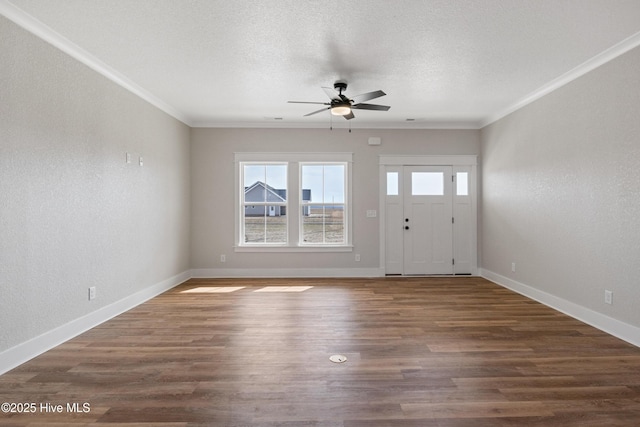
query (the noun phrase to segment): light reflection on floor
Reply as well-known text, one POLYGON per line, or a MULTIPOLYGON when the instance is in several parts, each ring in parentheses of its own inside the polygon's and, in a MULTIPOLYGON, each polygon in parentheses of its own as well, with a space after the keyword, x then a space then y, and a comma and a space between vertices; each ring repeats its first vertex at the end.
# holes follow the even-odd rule
POLYGON ((246 287, 196 287, 198 288, 193 288, 180 292, 183 293, 230 293, 242 289, 246 287))
MULTIPOLYGON (((246 288, 244 287, 197 287, 182 291, 181 293, 229 293, 237 291, 246 288)), ((268 286, 256 290, 252 292, 303 292, 314 287, 312 286, 268 286)))
POLYGON ((303 292, 309 289, 313 288, 313 286, 269 286, 262 288, 253 292, 303 292))

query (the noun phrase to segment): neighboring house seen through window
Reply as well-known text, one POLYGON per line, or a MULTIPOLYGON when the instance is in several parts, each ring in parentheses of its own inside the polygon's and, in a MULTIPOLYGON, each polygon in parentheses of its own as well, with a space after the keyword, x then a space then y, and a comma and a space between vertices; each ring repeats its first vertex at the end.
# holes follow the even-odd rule
POLYGON ((243 181, 244 185, 243 198, 243 217, 242 226, 244 233, 244 243, 250 243, 286 244, 288 240, 287 228, 287 164, 243 164, 243 181))

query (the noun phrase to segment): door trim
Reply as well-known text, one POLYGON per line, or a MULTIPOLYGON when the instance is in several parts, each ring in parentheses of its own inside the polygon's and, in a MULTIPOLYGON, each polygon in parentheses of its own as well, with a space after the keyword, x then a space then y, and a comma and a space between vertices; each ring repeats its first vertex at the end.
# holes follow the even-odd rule
POLYGON ((470 165, 477 166, 477 155, 395 155, 379 155, 379 165, 390 166, 388 165, 409 166, 468 166, 470 165))
POLYGON ((386 267, 385 263, 386 259, 386 235, 385 231, 386 219, 386 205, 385 201, 386 197, 386 184, 385 167, 390 166, 471 166, 470 180, 471 184, 469 189, 472 203, 472 225, 471 223, 472 256, 471 275, 478 275, 477 215, 478 197, 478 188, 477 155, 379 155, 379 234, 380 238, 379 257, 379 268, 385 274, 386 267))

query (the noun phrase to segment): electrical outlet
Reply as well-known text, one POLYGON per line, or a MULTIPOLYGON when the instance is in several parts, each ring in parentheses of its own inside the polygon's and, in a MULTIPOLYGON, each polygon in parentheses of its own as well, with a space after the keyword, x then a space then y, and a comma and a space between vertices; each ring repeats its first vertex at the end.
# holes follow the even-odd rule
POLYGON ((360 262, 361 259, 360 254, 355 254, 355 260, 356 262, 360 262))
POLYGON ((604 299, 606 304, 612 304, 613 292, 609 290, 605 290, 605 297, 604 299))
POLYGON ((220 262, 225 263, 226 261, 226 256, 225 254, 221 254, 220 257, 220 262))
POLYGON ((126 152, 126 157, 125 159, 127 164, 130 164, 131 162, 131 154, 128 152, 126 152))
POLYGON ((88 288, 88 294, 89 300, 94 300, 96 297, 96 287, 94 286, 88 288))
POLYGON ((516 272, 516 264, 517 263, 513 262, 511 264, 511 270, 512 272, 516 272))

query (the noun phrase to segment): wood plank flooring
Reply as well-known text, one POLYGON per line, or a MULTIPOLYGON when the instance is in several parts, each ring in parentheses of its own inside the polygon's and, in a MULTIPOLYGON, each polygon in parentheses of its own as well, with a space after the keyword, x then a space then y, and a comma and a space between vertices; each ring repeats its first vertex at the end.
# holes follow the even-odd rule
POLYGON ((640 349, 478 277, 438 278, 211 280, 193 279, 0 376, 0 402, 37 404, 35 413, 0 413, 0 426, 81 425, 99 424, 149 426, 285 426, 352 427, 411 426, 430 427, 573 426, 640 426, 640 349), (328 360, 332 354, 344 354, 349 360, 339 365, 328 360), (46 412, 46 404, 63 405, 62 412, 46 412))

